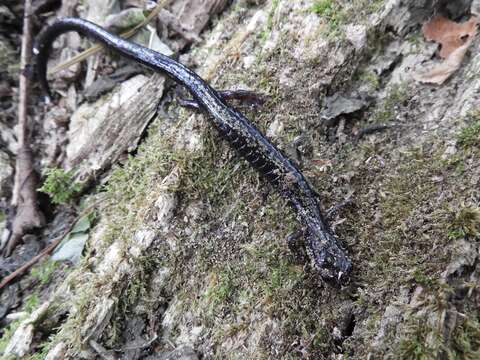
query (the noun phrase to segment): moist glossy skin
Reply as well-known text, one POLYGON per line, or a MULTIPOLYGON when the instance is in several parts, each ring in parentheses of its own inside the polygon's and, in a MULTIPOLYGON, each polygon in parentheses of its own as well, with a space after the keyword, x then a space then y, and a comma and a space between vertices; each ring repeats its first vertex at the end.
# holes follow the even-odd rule
POLYGON ((46 70, 48 55, 55 38, 65 32, 74 31, 101 42, 110 49, 152 69, 167 75, 186 88, 200 107, 209 115, 218 131, 229 144, 273 184, 295 209, 298 218, 304 227, 307 251, 313 266, 324 280, 335 285, 342 285, 347 282, 352 268, 351 262, 336 240, 321 213, 315 194, 299 169, 258 131, 241 113, 230 107, 220 95, 194 72, 172 59, 152 50, 125 40, 88 21, 76 18, 64 18, 45 29, 38 37, 36 49, 37 55, 37 73, 41 85, 48 95, 49 89, 46 77, 46 70))

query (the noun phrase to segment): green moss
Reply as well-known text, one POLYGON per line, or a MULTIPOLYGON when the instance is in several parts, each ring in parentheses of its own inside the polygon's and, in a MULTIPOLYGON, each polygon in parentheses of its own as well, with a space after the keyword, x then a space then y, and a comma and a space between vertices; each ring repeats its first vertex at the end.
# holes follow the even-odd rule
POLYGON ((209 285, 204 295, 205 299, 208 304, 208 314, 211 316, 219 313, 219 308, 224 306, 233 299, 236 292, 238 284, 236 282, 234 273, 229 269, 219 269, 219 270, 212 272, 209 277, 209 285))
POLYGON ((347 23, 364 22, 368 17, 368 15, 379 10, 383 6, 384 2, 383 0, 373 0, 375 1, 365 0, 342 1, 336 0, 318 0, 310 7, 309 11, 318 15, 325 20, 328 28, 327 35, 330 36, 337 36, 341 34, 341 27, 347 23))
POLYGON ((15 58, 16 54, 18 56, 13 49, 6 40, 2 36, 2 41, 0 41, 0 66, 3 73, 7 75, 11 79, 18 79, 18 74, 20 70, 20 64, 15 58))
POLYGON ((50 276, 57 267, 57 263, 54 261, 50 261, 48 260, 38 264, 32 268, 30 274, 31 276, 39 281, 41 285, 43 285, 47 284, 50 278, 50 276))
POLYGON ((49 341, 42 343, 35 352, 35 353, 26 358, 26 360, 44 360, 46 356, 48 353, 52 348, 53 343, 49 341))
MULTIPOLYGON (((434 304, 427 305, 430 311, 423 315, 413 314, 407 317, 406 329, 395 352, 400 359, 411 360, 423 359, 428 360, 433 360, 442 357, 450 359, 466 359, 471 360, 478 359, 480 355, 480 317, 476 311, 464 313, 455 323, 455 327, 450 335, 446 338, 443 337, 441 331, 443 324, 441 313, 445 307, 434 304)), ((445 298, 442 292, 432 295, 431 299, 445 298)))
POLYGON ((451 209, 466 196, 458 186, 466 180, 460 171, 456 170, 456 160, 442 158, 445 151, 442 147, 434 148, 427 146, 402 149, 401 153, 377 145, 377 147, 365 147, 360 158, 373 160, 379 155, 385 162, 361 165, 355 169, 356 175, 353 180, 354 188, 363 188, 363 194, 359 195, 358 203, 362 205, 362 211, 350 214, 347 221, 351 221, 353 229, 347 229, 347 234, 354 233, 359 245, 354 247, 353 254, 363 254, 360 258, 353 260, 357 266, 357 272, 366 283, 380 283, 386 287, 410 286, 411 282, 434 287, 450 258, 448 247, 452 233, 453 218, 451 209), (441 183, 431 179, 441 179, 441 183))
POLYGON ((439 278, 433 276, 427 273, 427 266, 418 265, 413 271, 411 275, 416 284, 421 285, 423 288, 431 290, 437 290, 443 288, 445 288, 444 283, 441 282, 439 278))
POLYGON ((401 339, 398 351, 398 358, 405 360, 433 360, 437 359, 442 346, 441 334, 436 329, 432 329, 424 319, 419 319, 414 321, 410 324, 405 337, 401 339))
POLYGON ((457 137, 457 141, 459 146, 463 148, 476 147, 480 146, 480 111, 477 111, 466 118, 473 123, 461 130, 457 137))
POLYGON ((272 3, 270 11, 268 15, 268 16, 265 28, 261 33, 260 37, 264 41, 267 39, 271 32, 273 28, 273 20, 279 4, 280 0, 272 0, 272 3))
POLYGON ((473 313, 472 315, 464 317, 459 327, 458 325, 452 335, 451 347, 448 351, 449 359, 459 359, 474 360, 480 358, 480 315, 477 313, 473 313))
POLYGON ((54 204, 65 204, 71 201, 74 197, 78 195, 81 189, 81 185, 73 182, 74 174, 74 170, 66 171, 62 169, 56 168, 52 168, 47 170, 46 174, 46 178, 41 188, 37 190, 43 192, 50 196, 54 204))
POLYGON ((315 2, 315 3, 310 9, 310 11, 319 15, 322 16, 330 17, 334 11, 335 6, 335 2, 332 0, 319 0, 315 2))
POLYGON ((455 216, 455 218, 449 231, 449 238, 459 238, 467 236, 474 238, 480 236, 480 208, 476 207, 463 207, 455 216))
POLYGON ((315 13, 321 17, 325 20, 328 26, 328 31, 330 35, 334 35, 338 34, 339 28, 342 24, 346 22, 346 18, 347 14, 343 9, 336 1, 332 0, 317 0, 314 4, 310 9, 311 12, 315 13))
POLYGON ((127 311, 128 307, 137 304, 140 298, 146 298, 148 293, 148 288, 150 281, 152 275, 157 268, 161 267, 162 263, 161 258, 154 251, 147 255, 142 255, 134 259, 135 267, 134 265, 135 272, 129 275, 128 285, 124 292, 124 294, 121 298, 121 306, 123 306, 123 312, 127 311))
POLYGON ((24 302, 23 311, 25 311, 29 313, 31 313, 37 308, 39 304, 39 300, 38 295, 34 294, 32 294, 27 297, 24 302))
POLYGON ((363 82, 369 84, 373 89, 378 90, 380 87, 380 78, 375 72, 371 71, 365 71, 358 74, 358 79, 363 82))
POLYGON ((255 265, 264 264, 268 270, 261 279, 259 283, 263 297, 267 299, 278 300, 273 302, 280 305, 285 299, 289 297, 288 292, 296 285, 303 281, 304 275, 302 267, 293 264, 284 249, 276 244, 270 244, 251 252, 250 266, 254 267, 255 265))

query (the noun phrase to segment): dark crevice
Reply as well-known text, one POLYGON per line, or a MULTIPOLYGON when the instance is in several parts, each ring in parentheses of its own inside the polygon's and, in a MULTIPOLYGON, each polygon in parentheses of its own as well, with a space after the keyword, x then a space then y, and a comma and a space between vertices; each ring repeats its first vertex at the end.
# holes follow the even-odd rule
POLYGON ((356 325, 356 321, 355 316, 352 312, 349 317, 347 321, 343 336, 346 338, 352 336, 354 330, 356 325))

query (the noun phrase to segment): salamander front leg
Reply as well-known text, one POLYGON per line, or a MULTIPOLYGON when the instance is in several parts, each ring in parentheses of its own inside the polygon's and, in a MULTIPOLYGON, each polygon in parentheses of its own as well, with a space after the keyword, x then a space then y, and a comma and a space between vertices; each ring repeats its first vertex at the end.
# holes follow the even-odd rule
MULTIPOLYGON (((225 90, 218 92, 222 99, 227 101, 236 100, 240 102, 245 105, 256 107, 262 106, 266 101, 266 95, 247 90, 225 90)), ((200 107, 196 100, 180 98, 177 100, 180 106, 189 108, 195 110, 200 110, 200 107)))

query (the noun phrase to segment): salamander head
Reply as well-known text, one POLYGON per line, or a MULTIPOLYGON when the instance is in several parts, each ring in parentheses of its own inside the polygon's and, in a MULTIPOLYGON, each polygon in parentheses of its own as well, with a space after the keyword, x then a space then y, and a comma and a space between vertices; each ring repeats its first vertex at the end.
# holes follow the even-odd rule
POLYGON ((325 260, 319 264, 316 264, 316 268, 319 272, 321 276, 325 281, 334 285, 341 286, 348 284, 350 274, 352 270, 352 263, 343 253, 342 256, 332 254, 326 251, 325 251, 323 256, 325 260))
POLYGON ((352 264, 349 258, 346 256, 345 251, 336 244, 336 239, 334 239, 333 235, 330 235, 334 240, 328 242, 327 246, 324 246, 325 242, 319 239, 315 240, 313 236, 308 236, 308 251, 310 255, 313 266, 319 273, 323 280, 334 286, 340 287, 345 285, 348 283, 352 269, 352 264))

